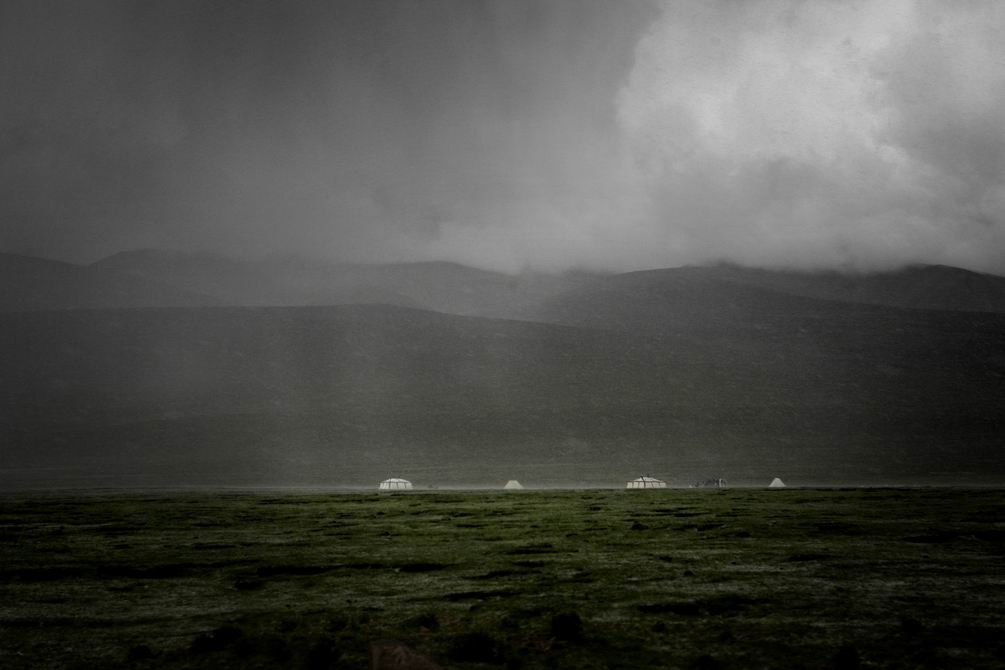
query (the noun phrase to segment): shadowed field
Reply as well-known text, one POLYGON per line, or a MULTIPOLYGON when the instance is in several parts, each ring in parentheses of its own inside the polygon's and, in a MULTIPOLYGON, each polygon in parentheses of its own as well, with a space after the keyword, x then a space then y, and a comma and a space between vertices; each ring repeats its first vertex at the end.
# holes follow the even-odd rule
POLYGON ((722 490, 430 493, 397 495, 276 493, 0 497, 0 667, 365 668, 371 640, 398 639, 444 667, 895 668, 932 667, 998 668, 1005 662, 1005 493, 993 490, 920 489, 793 490, 722 490))

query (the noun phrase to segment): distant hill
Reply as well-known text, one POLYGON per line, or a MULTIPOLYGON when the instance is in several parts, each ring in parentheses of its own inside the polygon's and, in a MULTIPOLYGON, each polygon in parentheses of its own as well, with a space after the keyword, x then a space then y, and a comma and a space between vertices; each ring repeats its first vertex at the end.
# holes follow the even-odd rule
MULTIPOLYGON (((987 389, 995 398, 1005 392, 1002 355, 1005 350, 1005 313, 950 311, 902 308, 806 297, 738 281, 733 268, 682 268, 631 273, 603 278, 544 302, 531 317, 538 320, 579 327, 608 329, 625 333, 672 337, 708 347, 721 364, 730 368, 755 364, 780 385, 792 375, 817 375, 824 390, 833 380, 844 379, 863 388, 862 402, 868 401, 877 379, 889 374, 892 379, 924 375, 914 381, 933 397, 941 397, 948 385, 959 384, 959 398, 970 398, 966 378, 970 373, 988 382, 999 380, 987 389)), ((894 391, 902 399, 923 404, 918 388, 894 391)), ((980 394, 972 402, 982 404, 980 394)))
POLYGON ((1005 313, 1005 303, 995 303, 994 294, 1004 282, 1003 278, 944 267, 909 268, 900 272, 856 277, 834 274, 790 273, 717 266, 649 270, 597 278, 548 299, 526 313, 528 319, 572 325, 674 334, 680 336, 705 337, 758 341, 771 337, 808 340, 826 339, 835 331, 851 336, 856 328, 871 336, 877 332, 897 333, 900 322, 924 323, 952 316, 935 316, 935 312, 946 314, 953 312, 1005 313))
POLYGON ((1005 315, 902 310, 823 303, 818 320, 800 315, 787 330, 782 319, 790 304, 762 324, 726 321, 721 339, 635 328, 592 328, 456 316, 389 306, 163 309, 43 312, 0 315, 0 346, 18 355, 0 358, 0 486, 159 485, 369 484, 396 474, 423 484, 487 484, 517 478, 552 484, 613 484, 645 470, 679 483, 712 477, 755 484, 781 475, 788 483, 1000 483, 1005 476, 1001 450, 1005 443, 1005 315))
POLYGON ((1005 312, 1005 277, 975 272, 942 265, 917 265, 893 271, 865 273, 842 273, 831 271, 805 272, 756 269, 727 266, 703 268, 702 272, 721 280, 741 285, 755 286, 795 295, 848 302, 920 309, 965 311, 1005 312))
POLYGON ((722 477, 734 483, 757 483, 779 475, 788 483, 1003 483, 1005 424, 1005 315, 995 306, 1001 278, 937 266, 855 277, 717 267, 665 269, 606 276, 509 276, 443 263, 358 266, 288 260, 249 262, 197 255, 134 251, 85 267, 8 255, 0 257, 5 288, 0 317, 0 413, 0 487, 83 485, 93 486, 367 484, 394 474, 433 484, 486 484, 516 479, 561 485, 610 484, 648 471, 676 482, 722 477), (211 306, 215 303, 293 304, 289 307, 211 306))
POLYGON ((506 317, 525 313, 529 307, 582 282, 582 276, 559 276, 531 273, 514 276, 443 262, 385 264, 343 264, 292 258, 251 261, 233 259, 213 254, 197 254, 151 250, 118 253, 91 266, 134 275, 213 296, 226 304, 238 306, 300 306, 378 303, 435 310, 455 314, 506 317))
POLYGON ((219 304, 214 298, 144 278, 124 274, 101 268, 89 267, 19 255, 0 253, 0 283, 4 287, 0 297, 0 311, 9 311, 160 306, 194 306, 219 304))
POLYGON ((381 303, 475 316, 551 320, 555 305, 627 286, 680 294, 676 303, 690 310, 684 303, 693 295, 704 305, 720 304, 730 308, 751 301, 752 312, 762 301, 753 297, 770 293, 848 303, 949 311, 1005 312, 1005 278, 943 266, 915 266, 891 272, 871 273, 806 272, 754 269, 728 265, 664 269, 613 275, 574 273, 559 275, 528 273, 513 276, 444 262, 384 264, 346 264, 290 258, 249 261, 216 255, 150 250, 122 252, 92 264, 92 268, 132 275, 202 295, 213 296, 219 303, 237 306, 298 306, 381 303), (654 280, 664 284, 657 290, 654 280))

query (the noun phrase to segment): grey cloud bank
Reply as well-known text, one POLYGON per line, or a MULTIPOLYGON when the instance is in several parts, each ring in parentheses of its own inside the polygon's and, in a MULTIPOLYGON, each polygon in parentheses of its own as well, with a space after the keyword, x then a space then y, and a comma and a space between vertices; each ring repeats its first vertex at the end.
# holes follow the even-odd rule
POLYGON ((124 249, 149 246, 255 255, 294 253, 353 261, 446 259, 500 270, 584 268, 622 270, 723 260, 767 266, 882 268, 913 262, 938 262, 1005 274, 1005 8, 994 2, 586 2, 400 2, 4 3, 0 16, 0 154, 0 248, 84 262, 124 249))
POLYGON ((621 121, 653 207, 649 212, 659 233, 654 239, 682 261, 722 258, 751 264, 872 267, 923 260, 1001 271, 1005 241, 1005 8, 996 3, 928 3, 899 0, 895 2, 764 2, 670 5, 638 45, 635 66, 619 97, 621 121))

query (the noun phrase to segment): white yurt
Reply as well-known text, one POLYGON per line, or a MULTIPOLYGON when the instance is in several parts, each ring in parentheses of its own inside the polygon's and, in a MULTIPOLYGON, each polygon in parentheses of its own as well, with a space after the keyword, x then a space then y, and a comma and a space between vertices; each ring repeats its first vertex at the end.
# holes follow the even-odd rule
POLYGON ((413 486, 411 482, 407 480, 399 478, 390 478, 380 482, 378 489, 381 491, 408 490, 412 490, 413 486))
POLYGON ((502 487, 506 490, 521 490, 525 488, 516 480, 510 480, 502 487))
POLYGON ((666 482, 647 475, 643 475, 626 483, 626 489, 645 489, 666 488, 667 486, 666 482))
POLYGON ((787 486, 784 483, 780 478, 776 477, 771 482, 769 485, 769 488, 783 488, 787 486))

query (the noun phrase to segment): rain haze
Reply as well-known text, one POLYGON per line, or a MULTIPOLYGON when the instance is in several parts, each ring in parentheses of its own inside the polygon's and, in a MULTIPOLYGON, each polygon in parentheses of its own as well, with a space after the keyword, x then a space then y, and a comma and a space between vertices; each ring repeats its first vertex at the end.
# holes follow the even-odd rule
POLYGON ((725 261, 751 266, 877 270, 924 262, 1005 274, 1005 6, 996 2, 793 2, 407 1, 271 2, 42 2, 15 0, 0 8, 0 246, 4 251, 86 263, 125 249, 151 248, 217 252, 240 257, 297 255, 330 260, 368 262, 447 260, 496 271, 631 270, 725 261))
POLYGON ((17 0, 0 8, 0 314, 0 345, 18 353, 0 368, 0 425, 16 447, 0 465, 0 483, 224 484, 365 486, 397 476, 428 486, 601 486, 667 472, 678 485, 691 482, 925 483, 1003 480, 1005 322, 1005 6, 1000 2, 861 1, 429 0, 74 2, 17 0))
POLYGON ((1005 0, 0 0, 0 667, 20 670, 149 669, 471 670, 809 668, 856 670, 1000 668, 1005 657, 1002 577, 1005 531, 1005 0))

